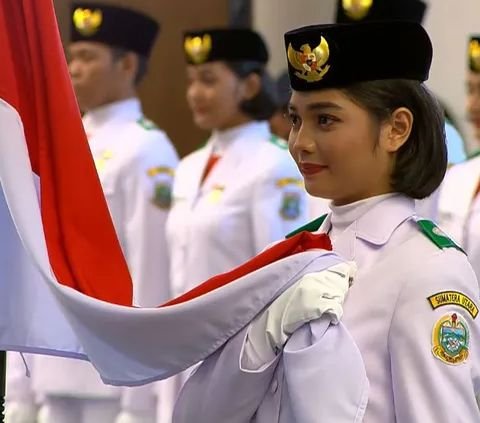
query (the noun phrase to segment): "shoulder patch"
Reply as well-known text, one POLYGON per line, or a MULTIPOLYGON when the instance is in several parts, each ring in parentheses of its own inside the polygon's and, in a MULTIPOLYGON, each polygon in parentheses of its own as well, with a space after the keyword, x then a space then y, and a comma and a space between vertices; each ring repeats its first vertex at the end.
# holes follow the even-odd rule
POLYGON ((280 148, 285 150, 288 149, 288 142, 285 140, 273 134, 270 137, 269 141, 273 144, 280 148))
POLYGON ((444 232, 433 222, 429 220, 425 219, 417 219, 416 222, 421 231, 438 247, 441 249, 454 248, 466 254, 464 250, 457 244, 444 232))
POLYGON ((303 188, 304 186, 303 180, 298 178, 281 178, 276 181, 276 183, 277 187, 282 188, 289 185, 294 185, 303 188))
POLYGON ((152 121, 144 117, 141 118, 137 120, 137 124, 138 124, 145 129, 148 130, 158 129, 158 126, 152 121))
POLYGON ((285 191, 283 194, 282 204, 280 210, 280 216, 285 220, 294 220, 299 218, 301 211, 301 198, 300 193, 295 191, 291 192, 285 191))
POLYGON ((154 167, 150 168, 147 170, 147 174, 149 177, 153 177, 160 174, 166 174, 173 177, 175 172, 173 168, 161 166, 157 166, 159 167, 154 167))
POLYGON ((297 229, 286 235, 286 238, 290 238, 296 235, 301 232, 305 231, 310 232, 314 232, 318 230, 325 220, 327 216, 327 214, 325 214, 318 218, 297 229))
POLYGON ((172 195, 171 188, 170 184, 164 183, 155 184, 153 197, 151 200, 154 205, 161 209, 167 210, 171 207, 172 201, 172 195))
POLYGON ((432 332, 432 352, 434 356, 443 362, 450 365, 458 365, 466 362, 469 355, 470 332, 468 324, 460 314, 454 313, 440 317, 434 325, 432 332))
POLYGON ((448 305, 453 305, 461 307, 467 311, 472 317, 474 319, 477 317, 479 310, 477 306, 474 301, 470 299, 467 295, 457 291, 442 291, 432 295, 427 298, 430 304, 434 310, 440 307, 448 305))

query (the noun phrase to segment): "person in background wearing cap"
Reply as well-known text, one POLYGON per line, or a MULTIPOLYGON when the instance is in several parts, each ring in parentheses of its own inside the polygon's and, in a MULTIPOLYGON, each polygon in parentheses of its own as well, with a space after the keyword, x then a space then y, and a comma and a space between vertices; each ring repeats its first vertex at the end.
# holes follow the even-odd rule
MULTIPOLYGON (((428 5, 422 0, 369 0, 365 1, 351 0, 337 0, 336 23, 366 22, 371 21, 398 20, 416 22, 422 25, 428 5)), ((445 126, 449 164, 454 164, 462 162, 466 159, 465 147, 465 143, 453 122, 449 119, 445 110, 446 119, 445 126)))
POLYGON ((272 242, 281 239, 291 230, 307 220, 304 190, 300 174, 288 152, 286 141, 272 135, 269 129, 268 120, 275 110, 275 88, 268 85, 265 68, 268 58, 267 47, 259 34, 248 29, 226 29, 219 28, 185 33, 184 46, 187 63, 187 98, 196 126, 213 132, 205 145, 182 160, 176 173, 173 191, 173 206, 167 222, 167 235, 171 260, 171 279, 174 295, 179 295, 211 277, 234 267, 251 258, 272 242))
POLYGON ((287 108, 291 93, 289 79, 287 71, 282 71, 276 80, 277 103, 277 107, 275 112, 269 120, 269 122, 272 133, 283 139, 287 140, 291 129, 291 124, 287 116, 287 108))
MULTIPOLYGON (((428 77, 433 52, 429 36, 419 24, 412 22, 371 22, 362 24, 309 26, 286 32, 285 38, 292 92, 289 109, 292 128, 289 138, 289 149, 303 175, 307 191, 313 195, 331 199, 331 212, 296 230, 290 236, 305 230, 329 234, 335 253, 357 263, 358 270, 344 302, 342 324, 350 334, 362 358, 369 384, 368 404, 365 400, 364 379, 358 366, 352 367, 357 355, 352 351, 338 361, 348 345, 339 346, 332 339, 332 324, 319 336, 314 325, 316 301, 306 303, 294 313, 305 323, 311 317, 310 331, 301 329, 280 341, 276 331, 265 331, 265 320, 279 321, 292 303, 271 305, 240 336, 230 339, 222 350, 209 357, 187 382, 180 398, 183 408, 177 415, 181 417, 208 414, 211 421, 248 422, 313 422, 424 423, 479 422, 480 418, 476 397, 480 392, 480 363, 478 306, 480 302, 479 286, 464 252, 431 221, 416 217, 414 200, 428 196, 440 185, 447 167, 443 110, 423 83, 428 77), (295 369, 290 368, 292 347, 303 343, 308 346, 295 352, 295 369), (334 374, 324 382, 326 367, 334 374), (327 343, 329 353, 316 354, 327 343)), ((173 421, 180 423, 190 421, 185 418, 173 421)))
MULTIPOLYGON (((165 234, 165 224, 170 205, 173 173, 178 161, 177 154, 166 134, 144 117, 136 89, 147 71, 148 60, 158 31, 158 25, 153 19, 134 10, 96 3, 73 3, 71 18, 71 42, 67 49, 70 73, 92 153, 116 231, 132 276, 135 305, 147 307, 159 305, 170 297, 168 267, 165 234)), ((152 386, 137 388, 119 388, 104 385, 90 364, 62 358, 34 357, 32 373, 34 391, 42 399, 38 419, 38 423, 155 423, 155 396, 152 386)))
MULTIPOLYGON (((474 154, 466 162, 458 164, 449 169, 441 188, 438 204, 438 222, 465 250, 478 278, 480 278, 480 167, 480 158, 478 154, 474 154)), ((467 97, 466 110, 473 127, 476 138, 480 141, 480 36, 474 35, 470 37, 467 51, 468 59, 467 84, 467 97)))

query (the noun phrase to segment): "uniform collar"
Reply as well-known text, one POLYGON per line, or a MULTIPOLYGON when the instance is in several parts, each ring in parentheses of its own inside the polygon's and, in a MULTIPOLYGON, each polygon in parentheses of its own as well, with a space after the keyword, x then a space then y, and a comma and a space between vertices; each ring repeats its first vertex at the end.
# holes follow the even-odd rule
POLYGON ((260 139, 267 140, 270 136, 270 131, 268 122, 264 121, 251 121, 244 124, 222 131, 215 130, 212 134, 209 144, 211 145, 214 152, 221 155, 231 148, 232 144, 239 139, 260 139))
POLYGON ((329 232, 332 226, 338 224, 346 229, 351 227, 355 234, 356 238, 362 239, 372 244, 380 246, 387 243, 395 230, 399 226, 406 220, 415 215, 415 205, 414 200, 401 194, 388 194, 371 198, 347 205, 339 207, 331 206, 332 211, 327 217, 319 229, 320 232, 329 232))
POLYGON ((135 121, 139 119, 143 116, 141 104, 138 98, 130 98, 128 99, 111 103, 97 108, 86 113, 83 118, 84 126, 87 132, 97 129, 107 123, 126 121, 135 121))

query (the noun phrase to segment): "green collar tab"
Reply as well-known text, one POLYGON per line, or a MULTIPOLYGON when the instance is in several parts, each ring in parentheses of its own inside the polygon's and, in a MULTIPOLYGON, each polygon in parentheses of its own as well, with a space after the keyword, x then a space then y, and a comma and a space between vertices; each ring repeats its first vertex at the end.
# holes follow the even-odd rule
POLYGON ((271 134, 269 141, 273 144, 285 150, 288 149, 288 142, 285 140, 273 134, 271 134))
POLYGON ((157 125, 152 121, 144 117, 141 118, 137 120, 137 124, 138 124, 144 128, 145 130, 149 130, 158 129, 157 125))
POLYGON ((305 231, 310 232, 314 232, 318 230, 325 220, 327 216, 327 214, 325 214, 320 217, 293 231, 286 235, 287 239, 292 237, 296 235, 301 232, 305 231))

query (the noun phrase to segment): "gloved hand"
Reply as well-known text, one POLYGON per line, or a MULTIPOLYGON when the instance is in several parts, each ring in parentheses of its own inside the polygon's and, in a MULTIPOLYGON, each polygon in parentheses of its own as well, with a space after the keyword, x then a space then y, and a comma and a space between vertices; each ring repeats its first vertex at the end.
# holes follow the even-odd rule
POLYGON ((147 416, 146 414, 142 413, 138 413, 126 411, 122 411, 117 417, 115 421, 115 423, 155 423, 155 418, 149 415, 147 416))
POLYGON ((18 401, 13 401, 7 403, 6 407, 5 418, 6 423, 36 423, 37 408, 34 404, 30 403, 16 402, 18 401))
POLYGON ((274 358, 282 348, 292 333, 304 324, 324 316, 330 319, 333 324, 337 324, 343 315, 343 303, 356 271, 356 266, 353 262, 337 264, 321 272, 307 274, 283 293, 261 314, 252 323, 247 338, 244 353, 249 357, 243 357, 250 363, 264 363, 274 358))

